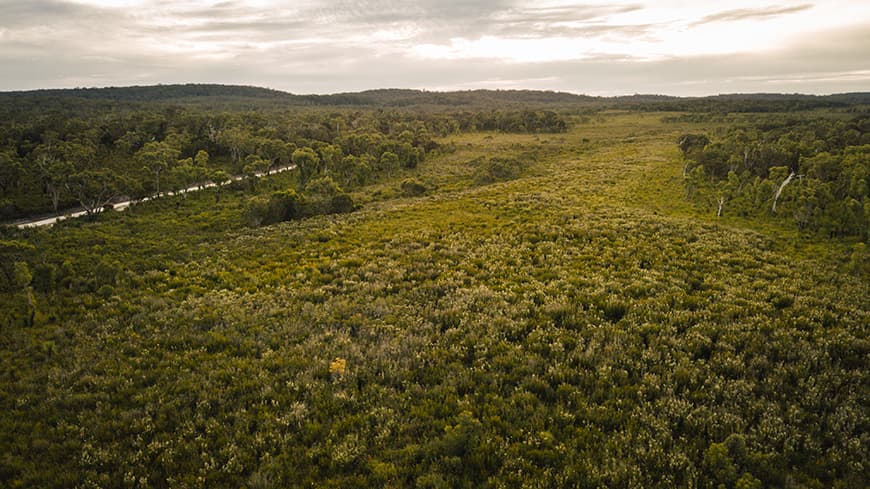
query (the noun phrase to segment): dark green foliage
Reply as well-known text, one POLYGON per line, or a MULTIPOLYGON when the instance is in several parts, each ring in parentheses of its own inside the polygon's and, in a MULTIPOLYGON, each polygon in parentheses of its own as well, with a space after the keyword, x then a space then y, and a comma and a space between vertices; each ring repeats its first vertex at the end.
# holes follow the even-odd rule
POLYGON ((55 287, 57 278, 57 269, 55 265, 49 263, 36 265, 33 270, 32 284, 35 291, 42 293, 48 293, 53 291, 55 287))
POLYGON ((273 193, 270 197, 269 205, 270 215, 273 219, 272 222, 286 221, 294 219, 299 216, 302 203, 302 199, 294 190, 290 189, 273 193))
POLYGON ((685 134, 680 137, 678 141, 678 145, 684 156, 688 157, 688 156, 696 154, 703 151, 710 142, 709 138, 705 135, 701 134, 685 134))
POLYGON ((870 105, 870 93, 860 92, 824 96, 793 94, 729 94, 696 98, 684 98, 646 95, 622 97, 615 97, 614 100, 621 103, 614 106, 622 109, 626 106, 645 111, 682 111, 718 115, 732 113, 769 113, 798 112, 821 108, 848 108, 854 105, 870 105))
POLYGON ((329 214, 339 214, 351 212, 355 209, 355 205, 351 196, 345 193, 341 193, 333 196, 330 200, 329 214))
POLYGON ((123 196, 138 199, 169 190, 181 191, 214 178, 225 181, 232 175, 240 176, 250 191, 254 193, 258 174, 295 164, 300 191, 310 180, 329 175, 348 189, 404 169, 412 169, 425 160, 426 153, 439 148, 432 136, 457 132, 459 125, 451 115, 438 114, 298 112, 277 107, 267 116, 261 111, 211 112, 193 107, 132 106, 104 107, 98 104, 89 111, 63 118, 36 106, 22 112, 10 111, 0 121, 0 209, 5 219, 82 206, 93 213, 103 205, 94 206, 95 201, 120 200, 123 196), (104 183, 120 192, 97 192, 104 183), (108 181, 113 178, 122 186, 108 181))
POLYGON ((691 134, 681 137, 679 144, 686 160, 686 186, 689 197, 708 206, 717 204, 717 214, 768 216, 790 219, 799 230, 817 232, 831 236, 856 236, 866 241, 870 229, 870 217, 864 209, 870 206, 870 146, 865 141, 870 138, 864 116, 848 121, 823 118, 772 120, 754 127, 730 128, 725 136, 714 142, 701 135, 691 134))
POLYGON ((519 177, 523 170, 524 166, 522 162, 515 158, 503 157, 491 157, 479 162, 476 174, 476 181, 480 184, 488 184, 501 181, 511 180, 519 177))
POLYGON ((27 284, 20 284, 22 278, 20 275, 21 267, 29 262, 27 260, 35 254, 36 248, 30 243, 24 241, 14 240, 0 240, 0 291, 16 291, 30 284, 28 279, 27 284))
POLYGON ((269 196, 261 195, 249 199, 243 213, 243 220, 248 226, 255 227, 286 221, 326 214, 339 214, 351 212, 356 208, 351 196, 346 193, 329 177, 321 177, 308 183, 303 194, 291 189, 274 192, 269 196))
POLYGON ((416 179, 404 179, 401 184, 401 190, 404 195, 410 197, 423 195, 427 191, 427 187, 423 183, 416 179))
POLYGON ((270 196, 263 195, 254 197, 248 200, 243 215, 243 220, 248 226, 255 227, 281 222, 303 217, 304 199, 292 189, 274 192, 270 196))
POLYGON ((602 313, 607 320, 611 322, 617 322, 623 318, 628 311, 629 307, 627 303, 617 300, 607 300, 602 307, 602 313))

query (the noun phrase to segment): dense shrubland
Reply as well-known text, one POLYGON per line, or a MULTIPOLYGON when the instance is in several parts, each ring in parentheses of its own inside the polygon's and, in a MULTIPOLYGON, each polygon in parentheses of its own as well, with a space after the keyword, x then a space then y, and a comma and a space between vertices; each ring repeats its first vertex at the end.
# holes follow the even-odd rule
POLYGON ((703 134, 686 134, 680 137, 679 146, 687 161, 684 172, 688 197, 702 204, 714 207, 718 215, 725 214, 767 216, 788 219, 799 229, 835 236, 856 236, 866 241, 870 227, 870 118, 862 116, 846 121, 827 118, 803 119, 782 119, 756 125, 730 127, 722 136, 711 139, 703 134))
MULTIPOLYGON (((750 219, 726 225, 685 204, 678 134, 689 134, 704 149, 731 131, 708 121, 660 123, 660 117, 604 114, 550 140, 531 134, 430 132, 431 149, 393 131, 368 133, 392 147, 379 153, 356 139, 344 114, 340 137, 326 114, 312 114, 312 126, 290 125, 296 132, 336 131, 332 140, 307 137, 286 156, 298 169, 257 180, 141 204, 124 213, 103 213, 97 221, 69 221, 45 230, 0 230, 0 380, 0 478, 7 487, 774 487, 861 487, 868 478, 868 282, 866 250, 852 240, 813 234, 786 240, 750 219), (375 178, 357 179, 341 164, 350 156, 379 167, 375 178), (414 166, 402 163, 404 143, 426 152, 414 166), (339 195, 347 207, 365 201, 363 208, 346 214, 331 206, 339 195)), ((206 147, 210 158, 234 158, 206 147)), ((381 114, 359 113, 358 118, 380 120, 381 114)))

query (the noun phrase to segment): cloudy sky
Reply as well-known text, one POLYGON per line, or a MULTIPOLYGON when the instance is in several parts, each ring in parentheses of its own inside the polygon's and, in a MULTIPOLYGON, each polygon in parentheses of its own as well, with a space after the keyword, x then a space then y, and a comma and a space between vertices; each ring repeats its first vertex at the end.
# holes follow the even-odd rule
POLYGON ((257 85, 298 93, 331 93, 390 87, 441 90, 531 88, 601 95, 644 93, 695 95, 742 92, 836 93, 850 91, 870 91, 870 1, 864 0, 629 0, 591 2, 507 0, 317 0, 295 1, 261 0, 0 0, 0 90, 183 83, 215 83, 257 85))

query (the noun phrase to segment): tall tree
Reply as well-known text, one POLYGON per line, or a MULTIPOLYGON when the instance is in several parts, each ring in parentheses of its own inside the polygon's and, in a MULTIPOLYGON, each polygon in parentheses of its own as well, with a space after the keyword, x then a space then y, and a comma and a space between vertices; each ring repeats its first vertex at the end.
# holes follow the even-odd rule
POLYGON ((43 192, 47 193, 51 199, 51 207, 57 215, 61 197, 66 189, 64 183, 68 177, 72 174, 74 169, 71 163, 65 159, 57 145, 52 143, 45 143, 38 146, 33 151, 33 168, 39 178, 42 182, 43 192))
POLYGON ((194 158, 194 163, 195 165, 203 168, 208 167, 210 156, 208 152, 204 150, 198 150, 194 158))
POLYGON ((254 151, 255 139, 247 130, 239 127, 232 127, 221 132, 217 138, 217 142, 228 149, 231 155, 233 162, 237 163, 242 161, 244 157, 254 151))
POLYGON ((258 144, 257 152, 260 157, 268 161, 269 168, 285 165, 290 162, 291 155, 295 147, 292 143, 286 143, 278 139, 261 139, 258 144))
POLYGON ((113 200, 121 195, 125 189, 124 180, 113 171, 105 169, 85 170, 71 175, 65 183, 67 188, 85 210, 88 216, 92 218, 113 200))
POLYGON ((180 153, 178 149, 172 145, 166 142, 148 142, 136 154, 136 158, 139 163, 143 165, 146 170, 154 175, 157 195, 160 196, 160 181, 161 175, 170 167, 172 163, 177 161, 180 153))
POLYGON ((316 173, 320 163, 320 159, 317 153, 310 147, 303 147, 294 151, 291 158, 299 173, 299 183, 300 187, 304 187, 307 183, 316 173))
POLYGON ((252 154, 247 156, 245 159, 245 163, 243 170, 245 177, 248 181, 251 191, 254 191, 256 186, 256 179, 264 173, 269 167, 269 161, 260 157, 260 156, 252 154))
POLYGON ((182 194, 186 200, 187 191, 195 184, 199 175, 198 169, 200 168, 194 165, 192 158, 187 158, 179 161, 177 163, 170 171, 171 178, 174 185, 174 189, 182 194))
POLYGON ((215 202, 220 202, 222 194, 222 189, 224 185, 230 181, 230 176, 225 171, 221 170, 217 170, 211 173, 211 179, 215 185, 215 202))

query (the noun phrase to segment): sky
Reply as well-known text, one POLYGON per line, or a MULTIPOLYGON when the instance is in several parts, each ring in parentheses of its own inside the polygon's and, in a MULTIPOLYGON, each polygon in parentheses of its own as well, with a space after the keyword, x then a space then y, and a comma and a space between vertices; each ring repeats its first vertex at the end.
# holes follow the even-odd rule
POLYGON ((380 88, 411 88, 436 91, 479 89, 537 89, 606 96, 640 93, 691 96, 741 92, 828 93, 870 91, 870 0, 719 0, 629 0, 586 2, 551 0, 312 0, 298 1, 256 0, 0 0, 0 91, 38 89, 192 83, 216 83, 261 86, 300 94, 349 92, 380 88))

